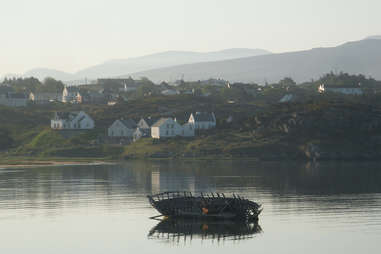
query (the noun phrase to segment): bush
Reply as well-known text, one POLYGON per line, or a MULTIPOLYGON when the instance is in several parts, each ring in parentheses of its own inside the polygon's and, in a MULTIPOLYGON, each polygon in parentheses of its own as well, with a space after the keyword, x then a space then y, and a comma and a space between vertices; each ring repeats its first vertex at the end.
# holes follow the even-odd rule
POLYGON ((14 141, 10 135, 9 131, 5 129, 0 129, 0 150, 5 150, 11 148, 14 142, 14 141))

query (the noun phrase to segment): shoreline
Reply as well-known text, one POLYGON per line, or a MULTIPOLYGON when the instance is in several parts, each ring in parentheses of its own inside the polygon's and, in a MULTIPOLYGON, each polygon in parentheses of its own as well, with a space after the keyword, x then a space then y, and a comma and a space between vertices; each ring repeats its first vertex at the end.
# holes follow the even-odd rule
POLYGON ((104 160, 91 158, 69 158, 65 159, 59 158, 34 159, 26 158, 9 157, 7 158, 0 158, 0 169, 23 168, 43 167, 66 166, 70 166, 93 165, 101 165, 114 164, 114 162, 110 160, 104 160))

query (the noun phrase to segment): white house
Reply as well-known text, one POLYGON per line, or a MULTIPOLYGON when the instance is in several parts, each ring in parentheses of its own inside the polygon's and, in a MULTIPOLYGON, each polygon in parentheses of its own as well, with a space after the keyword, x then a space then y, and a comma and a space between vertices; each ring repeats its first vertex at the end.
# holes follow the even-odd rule
POLYGON ((161 118, 161 119, 156 122, 156 123, 152 125, 151 130, 151 137, 154 138, 158 139, 163 138, 169 138, 178 136, 189 137, 194 136, 195 133, 193 124, 185 123, 187 124, 181 125, 176 121, 171 118, 161 118))
POLYGON ((62 102, 67 103, 79 103, 82 99, 80 94, 79 91, 78 87, 70 86, 71 87, 65 86, 63 91, 62 94, 62 102))
POLYGON ((331 92, 340 93, 346 95, 361 95, 363 94, 363 90, 359 87, 328 87, 323 84, 321 84, 318 88, 318 92, 320 93, 331 92))
POLYGON ((188 122, 189 123, 193 124, 193 125, 196 130, 201 129, 208 129, 215 128, 216 124, 216 120, 215 116, 213 112, 197 112, 195 113, 190 115, 188 122))
POLYGON ((133 134, 133 141, 136 141, 140 139, 141 138, 146 138, 151 137, 151 132, 150 128, 148 129, 143 129, 138 127, 138 129, 137 127, 133 134))
POLYGON ((180 92, 176 90, 172 89, 168 89, 164 90, 160 93, 166 96, 176 95, 180 94, 180 92))
POLYGON ((291 94, 287 94, 283 96, 279 101, 281 103, 291 102, 294 98, 295 97, 291 94))
POLYGON ((114 122, 108 129, 108 136, 111 137, 125 137, 132 138, 137 126, 135 122, 131 119, 121 119, 114 121, 114 122))
POLYGON ((191 137, 195 136, 195 129, 193 124, 189 123, 186 123, 182 125, 182 127, 181 136, 186 137, 191 137))
POLYGON ((137 90, 138 86, 137 84, 131 84, 127 85, 125 81, 124 83, 124 87, 123 88, 119 88, 119 91, 122 92, 131 92, 137 90))
POLYGON ((52 129, 63 130, 81 130, 92 129, 95 127, 94 120, 88 115, 84 112, 82 111, 78 111, 80 112, 56 112, 54 117, 51 121, 51 127, 52 129))
POLYGON ((153 118, 150 117, 146 118, 141 118, 141 119, 137 124, 138 128, 145 129, 150 129, 152 125, 158 121, 160 119, 156 118, 153 118))
POLYGON ((62 97, 62 95, 58 93, 45 93, 31 92, 29 95, 29 100, 36 104, 45 104, 51 102, 57 101, 61 101, 62 97))
POLYGON ((183 127, 171 118, 161 118, 161 119, 156 122, 156 123, 152 125, 151 130, 151 137, 154 138, 160 139, 161 138, 175 137, 180 135, 183 127))

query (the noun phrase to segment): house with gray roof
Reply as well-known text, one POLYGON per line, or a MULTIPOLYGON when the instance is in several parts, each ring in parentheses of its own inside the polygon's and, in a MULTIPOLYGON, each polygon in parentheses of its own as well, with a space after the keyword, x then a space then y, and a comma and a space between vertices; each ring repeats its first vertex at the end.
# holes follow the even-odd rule
POLYGON ((138 128, 145 129, 150 129, 153 124, 159 120, 159 118, 156 118, 149 117, 145 118, 141 118, 137 125, 138 128))
POLYGON ((65 86, 63 91, 62 94, 62 102, 67 103, 80 103, 81 101, 81 95, 78 87, 72 86, 65 86))
POLYGON ((29 95, 29 100, 34 103, 37 104, 45 104, 50 102, 61 101, 62 95, 59 93, 40 92, 31 92, 29 95))
POLYGON ((151 130, 150 128, 146 129, 143 129, 138 127, 138 129, 137 127, 133 134, 133 141, 136 141, 140 139, 141 138, 147 138, 151 137, 151 130))
POLYGON ((86 103, 101 104, 105 104, 107 103, 107 99, 105 95, 103 93, 94 91, 81 91, 78 96, 78 103, 86 103))
POLYGON ((132 138, 137 126, 135 121, 131 119, 119 119, 115 121, 114 121, 112 125, 108 128, 108 136, 111 137, 123 137, 132 138))
POLYGON ((177 136, 186 137, 192 137, 195 135, 194 128, 193 124, 186 123, 183 125, 179 124, 175 119, 169 118, 162 118, 152 125, 151 130, 151 137, 156 139, 167 138, 172 138, 177 136))
POLYGON ((10 107, 22 107, 27 106, 27 104, 29 100, 28 96, 26 94, 22 93, 6 92, 8 93, 1 93, 0 96, 0 105, 2 105, 10 107))
POLYGON ((173 119, 171 118, 162 118, 152 125, 151 130, 151 137, 154 138, 158 139, 163 138, 169 138, 179 136, 181 135, 182 127, 182 126, 173 119))
POLYGON ((333 86, 322 84, 318 87, 318 92, 322 94, 327 92, 340 93, 346 95, 363 95, 364 92, 360 86, 360 84, 356 86, 351 85, 338 87, 339 86, 333 86))
POLYGON ((188 123, 192 124, 196 130, 203 130, 215 128, 216 124, 216 118, 214 113, 212 112, 195 112, 197 113, 192 113, 189 118, 188 123))
POLYGON ((57 130, 84 130, 93 129, 95 126, 94 120, 87 114, 83 111, 78 111, 80 112, 56 112, 52 120, 51 118, 51 128, 57 130))

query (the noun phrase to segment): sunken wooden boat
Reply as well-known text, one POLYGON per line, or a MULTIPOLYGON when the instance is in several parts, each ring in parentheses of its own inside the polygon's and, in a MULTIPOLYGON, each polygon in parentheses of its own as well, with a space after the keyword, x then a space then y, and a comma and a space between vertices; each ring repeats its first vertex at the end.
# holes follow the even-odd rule
POLYGON ((203 193, 199 196, 195 196, 190 192, 165 192, 154 195, 148 195, 149 202, 161 215, 174 218, 187 218, 227 220, 252 221, 257 221, 258 217, 262 210, 259 204, 234 194, 232 197, 227 197, 222 193, 215 193, 205 194, 203 193))

